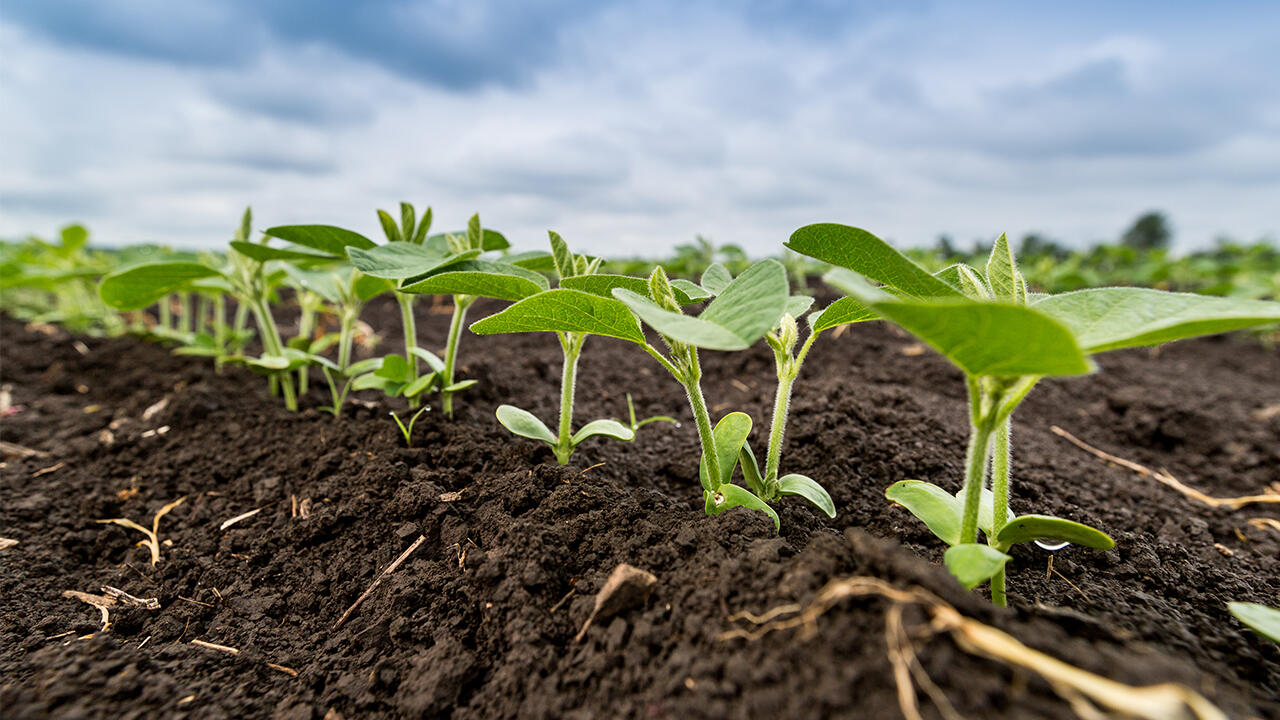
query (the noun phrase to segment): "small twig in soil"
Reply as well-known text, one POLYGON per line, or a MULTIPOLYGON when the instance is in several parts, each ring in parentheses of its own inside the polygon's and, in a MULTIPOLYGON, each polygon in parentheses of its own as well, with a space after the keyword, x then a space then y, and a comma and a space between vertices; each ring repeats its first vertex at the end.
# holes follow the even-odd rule
POLYGON ((1252 503, 1280 503, 1280 494, 1268 489, 1264 494, 1231 498, 1221 498, 1209 496, 1180 482, 1165 470, 1155 471, 1137 463, 1112 455, 1087 444, 1056 425, 1050 427, 1051 431, 1085 451, 1099 458, 1131 470, 1141 476, 1150 477, 1192 499, 1212 507, 1226 507, 1235 510, 1252 503))
POLYGON ((576 593, 576 588, 571 587, 569 591, 554 605, 550 609, 547 613, 554 614, 567 603, 566 602, 576 593))
POLYGON ((0 537, 0 551, 6 550, 19 544, 19 541, 15 539, 7 538, 0 537))
POLYGON ((50 454, 44 451, 29 448, 13 443, 4 441, 0 441, 0 456, 7 458, 46 457, 50 454))
POLYGON ((578 477, 584 475, 591 470, 604 466, 608 463, 606 462, 601 462, 594 465, 588 467, 584 469, 578 473, 578 477))
POLYGON ((241 521, 252 517, 262 511, 263 507, 260 507, 236 516, 225 521, 219 526, 219 530, 222 531, 241 521))
MULTIPOLYGON (((239 649, 223 645, 212 643, 197 639, 193 639, 190 644, 203 648, 235 656, 239 656, 241 652, 239 649)), ((265 662, 266 666, 272 669, 294 677, 298 677, 298 671, 291 668, 274 663, 269 662, 265 662)))
POLYGON ((65 462, 59 462, 54 465, 38 470, 32 474, 32 478, 43 476, 43 475, 55 472, 65 467, 65 462))
POLYGON ((1265 518, 1260 517, 1256 518, 1252 518, 1247 521, 1249 525, 1262 529, 1269 529, 1280 532, 1280 521, 1272 518, 1265 518))
POLYGON ((105 586, 100 588, 102 595, 97 595, 71 590, 67 590, 62 593, 62 597, 79 600, 96 608, 102 613, 102 632, 109 631, 111 626, 109 613, 109 609, 117 606, 139 608, 156 611, 161 608, 157 598, 138 598, 114 587, 105 586))
POLYGON ((178 594, 178 599, 189 603, 209 608, 216 607, 212 604, 196 600, 179 595, 178 594))
POLYGON ((421 535, 378 576, 373 582, 342 615, 334 625, 334 629, 339 628, 359 605, 365 600, 387 575, 393 572, 422 544, 426 541, 426 537, 421 535))

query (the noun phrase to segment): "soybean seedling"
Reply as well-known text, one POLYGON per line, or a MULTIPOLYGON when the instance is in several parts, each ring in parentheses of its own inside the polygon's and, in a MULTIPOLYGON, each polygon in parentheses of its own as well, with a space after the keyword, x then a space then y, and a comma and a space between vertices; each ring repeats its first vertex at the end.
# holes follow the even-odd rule
MULTIPOLYGON (((560 410, 558 432, 553 432, 532 413, 509 404, 500 405, 495 412, 499 422, 515 435, 544 442, 551 448, 559 464, 566 465, 579 444, 592 437, 601 436, 631 442, 640 424, 635 421, 634 409, 631 405, 631 428, 613 419, 597 419, 586 424, 576 432, 572 431, 577 367, 586 340, 592 333, 589 327, 576 330, 555 330, 563 355, 560 410)), ((579 312, 590 313, 597 308, 608 317, 626 317, 626 309, 617 301, 570 288, 576 279, 596 277, 601 260, 573 254, 565 242, 556 232, 549 232, 555 274, 560 287, 524 299, 509 307, 472 325, 470 329, 478 334, 538 331, 542 329, 542 315, 558 306, 571 305, 579 312)))
MULTIPOLYGON (((549 285, 542 275, 514 264, 480 258, 484 252, 507 249, 510 245, 500 233, 482 228, 479 215, 473 215, 465 233, 430 236, 420 245, 412 243, 391 243, 371 249, 350 249, 348 253, 354 265, 368 275, 398 281, 398 293, 452 295, 453 307, 443 361, 421 348, 414 348, 410 354, 427 362, 434 370, 426 382, 439 389, 443 413, 450 418, 453 413, 453 395, 473 385, 475 381, 457 381, 456 375, 459 346, 467 312, 478 297, 486 297, 515 301, 547 289, 549 285)), ((404 385, 414 382, 407 375, 403 379, 404 385)), ((393 382, 402 382, 398 376, 393 382)))
POLYGON ((984 271, 958 264, 932 275, 866 230, 835 224, 819 224, 797 229, 787 247, 838 267, 827 275, 828 282, 851 294, 842 300, 852 311, 858 305, 903 327, 943 355, 964 373, 969 393, 970 435, 963 488, 957 496, 931 483, 904 481, 891 486, 886 495, 925 522, 931 531, 950 546, 944 558, 948 568, 970 589, 990 579, 993 603, 1005 604, 1005 564, 1011 559, 1007 552, 1014 544, 1035 541, 1050 547, 1071 543, 1099 549, 1112 548, 1114 541, 1099 530, 1071 521, 1039 514, 1015 516, 1009 510, 1011 450, 1010 416, 1042 377, 1091 374, 1096 368, 1090 355, 1107 350, 1150 345, 1280 320, 1280 303, 1191 295, 1133 288, 1102 288, 1049 296, 1031 296, 1004 235, 995 244, 984 271), (992 492, 984 492, 988 467, 992 475, 992 492), (854 273, 885 285, 874 288, 854 273), (978 530, 985 532, 987 544, 978 544, 978 530))
POLYGON ((134 530, 144 535, 146 539, 138 543, 138 545, 147 547, 151 556, 151 565, 156 565, 161 559, 160 542, 158 538, 158 531, 160 519, 185 501, 185 495, 172 502, 163 506, 154 516, 152 525, 149 529, 127 518, 115 518, 100 520, 96 522, 106 524, 113 524, 134 530))
POLYGON ((627 425, 632 431, 633 435, 646 425, 656 422, 665 422, 673 424, 679 424, 675 417, 667 416, 652 416, 638 421, 631 392, 626 394, 629 421, 627 425))
MULTIPOLYGON (((433 217, 432 208, 428 205, 419 220, 412 204, 400 202, 400 224, 398 224, 385 210, 377 210, 380 223, 389 243, 406 243, 421 247, 426 241, 433 217)), ((419 356, 416 352, 418 348, 414 307, 417 296, 411 293, 394 293, 401 312, 402 328, 406 351, 405 356, 407 368, 404 378, 408 386, 412 387, 419 377, 419 356)), ((406 395, 410 409, 416 409, 421 402, 421 393, 406 395)))

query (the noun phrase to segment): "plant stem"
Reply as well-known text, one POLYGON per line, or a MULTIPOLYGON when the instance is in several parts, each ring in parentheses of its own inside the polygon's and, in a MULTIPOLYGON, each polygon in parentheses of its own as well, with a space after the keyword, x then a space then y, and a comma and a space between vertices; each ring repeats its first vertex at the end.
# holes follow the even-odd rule
MULTIPOLYGON (((278 330, 265 300, 261 298, 254 298, 253 311, 257 320, 265 352, 270 355, 283 356, 283 349, 278 330)), ((278 373, 271 376, 278 379, 279 386, 283 392, 286 408, 292 411, 296 411, 298 406, 292 378, 288 373, 278 373)))
POLYGON ((179 328, 182 333, 191 333, 193 330, 193 310, 192 310, 190 293, 178 293, 179 305, 179 328))
MULTIPOLYGON (((301 309, 299 320, 298 338, 302 338, 307 342, 305 350, 310 353, 310 339, 315 326, 315 309, 307 297, 299 293, 301 309)), ((308 366, 298 368, 298 380, 299 394, 304 394, 308 391, 309 377, 308 366)))
POLYGON ((562 372, 561 407, 558 441, 553 449, 559 465, 567 465, 574 450, 572 442, 572 418, 574 402, 576 368, 585 339, 584 335, 573 333, 559 334, 564 352, 564 360, 562 372))
MULTIPOLYGON (((415 296, 411 294, 396 292, 396 298, 401 310, 406 359, 409 367, 409 382, 411 383, 419 377, 419 358, 411 351, 417 347, 416 338, 416 323, 413 308, 415 296)), ((408 398, 409 409, 415 409, 421 405, 421 396, 408 398)))
MULTIPOLYGON (((987 544, 994 544, 994 539, 1006 524, 1010 490, 1011 446, 1011 421, 1007 418, 999 427, 995 435, 992 462, 993 506, 992 532, 987 544)), ((1005 589, 1005 572, 1003 568, 991 578, 991 590, 993 603, 999 606, 1006 606, 1005 589)))
POLYGON ((779 375, 767 454, 764 482, 766 491, 769 496, 761 499, 772 500, 776 495, 781 450, 784 437, 792 389, 795 378, 795 374, 780 371, 779 375))
POLYGON ((194 320, 196 333, 201 333, 206 329, 209 312, 209 306, 210 300, 208 296, 203 293, 197 293, 196 298, 197 308, 194 320))
POLYGON ((171 306, 172 298, 170 295, 165 295, 161 300, 159 304, 157 321, 159 326, 166 331, 170 330, 172 325, 172 310, 171 306))
MULTIPOLYGON (((446 388, 454 384, 454 374, 459 341, 467 310, 473 300, 472 296, 460 295, 453 296, 454 306, 447 342, 446 351, 444 377, 441 388, 446 388)), ((442 391, 442 409, 445 415, 451 419, 453 415, 452 392, 442 391)))
POLYGON ((717 490, 721 483, 721 470, 714 440, 713 428, 700 384, 700 369, 697 365, 696 350, 694 350, 692 370, 680 379, 686 391, 698 431, 703 454, 706 459, 709 483, 713 492, 717 490))
POLYGON ((982 395, 977 383, 970 383, 971 424, 970 431, 970 440, 967 452, 964 488, 965 499, 960 538, 960 543, 975 543, 977 539, 978 519, 982 490, 984 486, 992 431, 992 427, 981 411, 982 395))
POLYGON ((234 344, 234 354, 242 354, 246 343, 244 335, 250 310, 249 304, 237 298, 237 304, 232 329, 234 335, 231 339, 234 344))
POLYGON ((360 307, 344 306, 341 309, 340 322, 339 351, 338 364, 341 371, 345 372, 350 363, 354 333, 354 325, 360 314, 360 307))
MULTIPOLYGON (((220 294, 213 298, 213 325, 215 344, 220 356, 226 353, 227 330, 226 321, 226 298, 220 294)), ((217 368, 220 372, 220 363, 217 368)))

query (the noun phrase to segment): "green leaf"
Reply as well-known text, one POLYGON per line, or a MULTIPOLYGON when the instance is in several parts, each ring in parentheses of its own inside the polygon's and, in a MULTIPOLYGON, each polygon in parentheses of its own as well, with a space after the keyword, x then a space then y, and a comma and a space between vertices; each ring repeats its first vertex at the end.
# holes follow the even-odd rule
POLYGON ((403 382, 386 378, 374 373, 368 373, 355 377, 351 382, 351 391, 378 390, 391 397, 397 397, 404 386, 403 382))
POLYGON ((989 579, 1002 569, 1011 557, 987 545, 978 543, 964 543, 951 546, 944 555, 944 564, 953 575, 968 589, 972 589, 989 579))
POLYGON ((634 432, 629 428, 614 420, 606 419, 598 419, 587 424, 578 430, 572 437, 571 442, 575 447, 588 438, 600 435, 628 442, 634 439, 634 432))
MULTIPOLYGON (((689 298, 690 303, 702 301, 713 296, 704 289, 698 285, 682 278, 678 278, 670 281, 670 285, 676 294, 677 300, 683 304, 688 304, 681 299, 682 295, 689 298)), ((639 291, 642 296, 645 292, 639 291)))
POLYGON ((438 381, 440 376, 436 373, 432 372, 420 376, 416 379, 410 382, 403 388, 402 393, 403 397, 412 398, 417 397, 422 394, 429 391, 438 381))
POLYGON ((1168 292, 1138 288, 1098 288, 1050 296, 1032 304, 1033 308, 1054 318, 1071 329, 1086 350, 1093 353, 1124 348, 1156 345, 1176 340, 1246 328, 1280 321, 1280 302, 1168 292))
POLYGON ((1280 643, 1280 609, 1273 608, 1259 603, 1243 602, 1229 602, 1228 607, 1233 616, 1259 634, 1275 643, 1280 643))
POLYGON ((405 239, 392 217, 386 211, 379 209, 377 213, 384 234, 387 238, 388 242, 396 243, 403 242, 405 239))
POLYGON ((891 501, 902 506, 919 519, 940 539, 949 546, 957 545, 960 541, 963 509, 957 498, 945 490, 930 483, 914 480, 906 480, 895 483, 886 490, 886 497, 891 501))
POLYGON ((637 320, 624 304, 617 300, 580 291, 560 288, 546 291, 533 295, 471 325, 471 330, 480 335, 521 332, 580 332, 617 338, 640 344, 646 341, 637 320))
POLYGON ((550 244, 552 248, 552 255, 557 276, 562 281, 578 274, 575 267, 574 256, 567 244, 557 232, 549 231, 550 244))
POLYGON ((964 295, 974 299, 980 299, 991 300, 993 296, 985 280, 978 271, 965 263, 957 263, 937 272, 935 276, 960 289, 964 295))
POLYGON ((803 227, 795 231, 786 246, 792 250, 825 262, 851 270, 893 288, 910 297, 921 298, 959 296, 959 291, 931 274, 876 236, 863 229, 832 223, 822 223, 803 227))
POLYGON ((107 305, 117 310, 138 310, 154 304, 170 293, 187 288, 195 280, 222 275, 218 270, 198 263, 182 262, 162 262, 143 264, 108 275, 102 279, 99 292, 102 299, 107 305))
POLYGON ((871 301, 867 303, 881 315, 899 325, 936 350, 970 376, 1077 375, 1091 373, 1095 368, 1080 348, 1071 332, 1056 320, 1029 307, 979 301, 958 297, 931 301, 871 301))
POLYGON ((353 289, 355 297, 361 302, 366 302, 383 293, 395 290, 394 281, 367 275, 360 273, 354 280, 353 289))
POLYGON ((985 269, 987 282, 994 298, 999 301, 1025 305, 1026 299, 1025 284, 1017 267, 1016 260, 1005 234, 1001 235, 994 244, 985 269))
MULTIPOLYGON (((612 299, 611 291, 616 287, 624 288, 642 296, 647 294, 649 287, 648 280, 631 276, 612 274, 599 274, 595 275, 585 275, 563 278, 560 282, 561 288, 578 290, 612 299)), ((677 302, 682 305, 688 305, 699 301, 699 298, 692 297, 682 289, 676 286, 676 281, 672 281, 672 289, 677 302)))
POLYGON ((779 478, 779 494, 784 495, 797 496, 802 497, 812 503, 829 517, 834 518, 836 514, 833 500, 827 491, 817 482, 806 476, 795 474, 789 474, 779 478))
MULTIPOLYGON (((416 245, 423 245, 432 222, 433 218, 433 212, 431 207, 427 206, 423 214, 421 221, 417 223, 417 228, 411 240, 416 245)), ((412 210, 411 204, 409 209, 412 210)))
POLYGON ((712 350, 741 350, 749 347, 773 327, 785 309, 788 298, 785 270, 781 264, 772 260, 764 260, 753 265, 735 280, 697 317, 666 310, 650 300, 623 288, 614 289, 612 293, 645 322, 659 332, 677 341, 712 350))
POLYGON ((758 463, 749 443, 744 441, 739 455, 738 462, 742 468, 744 479, 752 492, 758 495, 764 495, 764 481, 759 469, 758 463))
POLYGON ((370 249, 376 246, 374 242, 356 232, 328 225, 294 225, 269 228, 265 234, 294 244, 318 250, 338 258, 345 257, 347 247, 354 247, 362 249, 370 249))
POLYGON ((348 366, 344 374, 348 377, 352 377, 377 370, 382 366, 384 358, 380 357, 374 357, 353 363, 348 366))
POLYGON ((749 435, 753 424, 751 417, 741 412, 734 412, 726 415, 718 422, 713 430, 713 436, 721 477, 718 485, 730 484, 741 450, 749 435))
POLYGON ((522 409, 509 405, 503 404, 498 407, 496 411, 497 418, 504 427, 514 434, 519 436, 542 441, 554 446, 557 441, 556 437, 541 420, 532 414, 522 409))
POLYGON ((550 273, 555 271, 554 260, 549 252, 543 251, 525 251, 527 252, 514 253, 504 256, 503 261, 532 271, 550 273))
MULTIPOLYGON (((992 534, 994 511, 994 494, 991 488, 982 487, 979 505, 978 527, 989 536, 992 534)), ((966 494, 964 487, 956 494, 957 506, 963 510, 966 494)), ((1014 519, 1013 513, 1006 508, 1006 523, 1014 519)))
POLYGON ((400 236, 402 241, 408 242, 412 240, 415 234, 415 229, 417 226, 415 209, 412 204, 404 202, 400 202, 401 219, 400 236))
POLYGON ((811 327, 814 332, 821 332, 836 326, 880 319, 879 315, 857 299, 852 297, 844 297, 834 302, 821 312, 809 316, 812 322, 811 327))
POLYGON ((410 243, 399 242, 365 250, 357 248, 348 248, 347 253, 352 264, 363 273, 374 277, 399 280, 424 275, 455 263, 476 258, 481 254, 481 250, 473 250, 457 255, 443 255, 422 246, 410 243))
POLYGON ((88 241, 89 236, 88 231, 84 226, 77 224, 72 224, 62 228, 60 234, 62 247, 66 250, 73 252, 84 248, 88 241))
POLYGON ((725 484, 713 492, 711 501, 712 513, 717 515, 729 509, 736 507, 744 507, 764 512, 773 520, 776 533, 780 528, 780 521, 776 512, 764 501, 748 490, 737 485, 725 484))
POLYGON ((793 319, 802 317, 807 312, 814 302, 813 296, 790 296, 787 301, 784 313, 791 315, 793 319))
POLYGON ((405 382, 409 379, 410 371, 407 360, 403 356, 395 354, 390 354, 383 357, 382 362, 374 374, 385 379, 392 380, 399 382, 405 382))
POLYGON ((266 262, 274 260, 296 262, 330 262, 333 258, 329 256, 271 247, 262 244, 240 241, 232 241, 230 244, 233 249, 243 255, 259 262, 266 262))
POLYGON ((418 294, 474 295, 504 300, 517 301, 548 289, 549 285, 545 277, 535 272, 509 264, 479 259, 473 259, 450 265, 421 277, 407 279, 400 291, 418 294))
POLYGON ((1010 521, 997 535, 996 542, 1002 547, 1009 547, 1014 544, 1038 540, 1049 542, 1065 542, 1101 550, 1111 549, 1115 544, 1114 540, 1104 533, 1092 527, 1072 521, 1049 516, 1032 514, 1019 516, 1010 521))
POLYGON ((438 356, 422 347, 415 347, 410 350, 410 353, 425 361, 432 370, 436 372, 443 372, 445 368, 444 362, 438 356))
POLYGON ((483 234, 482 225, 478 213, 469 218, 466 237, 468 246, 473 249, 482 248, 483 242, 483 234))
POLYGON ((297 286, 315 293, 331 303, 340 304, 345 293, 344 286, 350 278, 351 268, 328 270, 309 270, 286 264, 284 268, 285 273, 297 286))
POLYGON ((712 263, 704 272, 700 279, 699 283, 704 290, 711 296, 719 295, 733 280, 732 276, 726 267, 719 263, 712 263))
POLYGON ((456 393, 474 386, 479 382, 474 379, 469 379, 456 382, 442 389, 442 393, 456 393))

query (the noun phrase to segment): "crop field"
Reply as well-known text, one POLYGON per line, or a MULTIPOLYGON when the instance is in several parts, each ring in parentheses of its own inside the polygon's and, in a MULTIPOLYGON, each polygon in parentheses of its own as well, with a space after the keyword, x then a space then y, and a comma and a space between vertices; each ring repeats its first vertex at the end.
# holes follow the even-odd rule
POLYGON ((1280 714, 1280 248, 1264 241, 1175 255, 1136 236, 1083 251, 1000 236, 982 247, 901 251, 869 229, 830 222, 799 227, 763 260, 701 239, 666 259, 601 258, 574 252, 572 237, 510 238, 473 216, 465 229, 435 229, 432 209, 378 210, 381 238, 323 224, 259 227, 247 210, 219 252, 94 248, 85 228, 0 245, 0 700, 7 717, 550 718, 1262 718, 1280 714))

